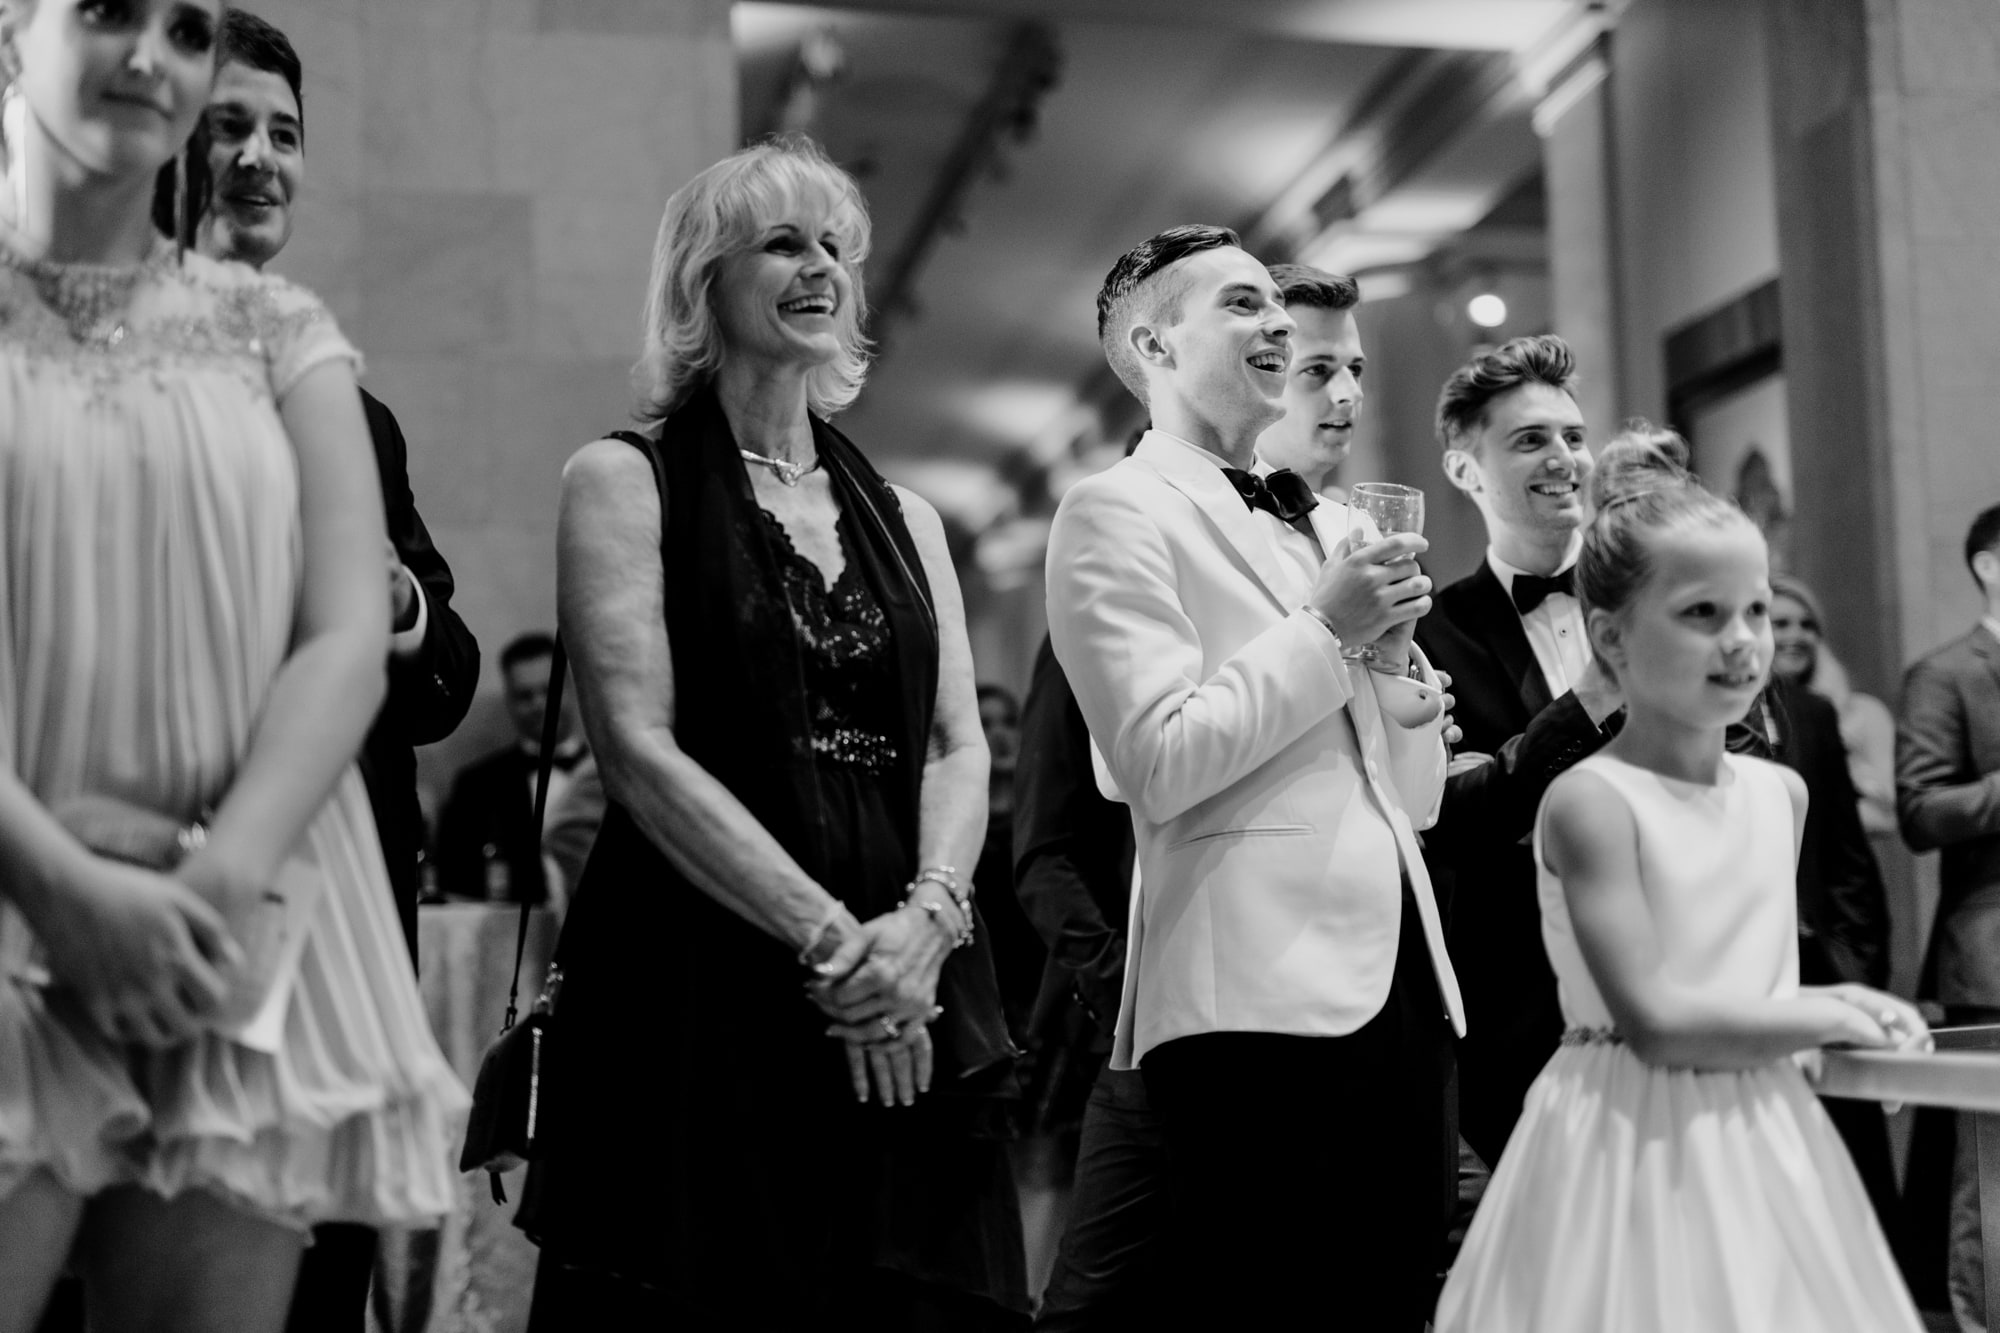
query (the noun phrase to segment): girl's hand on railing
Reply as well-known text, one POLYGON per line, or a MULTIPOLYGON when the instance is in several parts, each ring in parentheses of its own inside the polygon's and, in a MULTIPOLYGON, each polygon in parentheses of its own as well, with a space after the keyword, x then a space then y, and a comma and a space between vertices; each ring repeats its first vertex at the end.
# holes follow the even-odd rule
POLYGON ((1929 1025, 1916 1007, 1896 996, 1864 986, 1844 983, 1826 987, 1808 988, 1830 996, 1858 1009, 1876 1024, 1888 1039, 1887 1048, 1905 1051, 1916 1050, 1927 1051, 1933 1048, 1929 1025))

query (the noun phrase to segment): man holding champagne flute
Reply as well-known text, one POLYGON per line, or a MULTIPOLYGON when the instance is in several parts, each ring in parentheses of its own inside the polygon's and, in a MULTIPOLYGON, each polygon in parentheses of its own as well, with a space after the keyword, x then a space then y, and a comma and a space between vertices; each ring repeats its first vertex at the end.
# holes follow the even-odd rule
MULTIPOLYGON (((1112 369, 1149 408, 1153 424, 1129 458, 1069 490, 1055 518, 1047 564, 1051 641, 1110 776, 1132 812, 1140 871, 1112 1063, 1140 1070, 1172 1160, 1175 1220, 1189 1252, 1190 1321, 1214 1327, 1302 1328, 1335 1308, 1358 1327, 1415 1332, 1424 1326, 1441 1248, 1452 1157, 1446 1111, 1454 1031, 1464 1018, 1414 829, 1431 821, 1445 769, 1439 680, 1411 644, 1410 625, 1430 607, 1418 534, 1353 541, 1340 506, 1321 502, 1301 476, 1259 463, 1260 434, 1283 415, 1299 320, 1278 285, 1225 228, 1179 226, 1121 256, 1099 293, 1099 335, 1112 369), (1376 646, 1375 670, 1345 660, 1346 644, 1376 646)), ((1323 394, 1326 449, 1352 431, 1352 407, 1323 394)), ((1324 362, 1330 376, 1351 378, 1359 353, 1324 362)))

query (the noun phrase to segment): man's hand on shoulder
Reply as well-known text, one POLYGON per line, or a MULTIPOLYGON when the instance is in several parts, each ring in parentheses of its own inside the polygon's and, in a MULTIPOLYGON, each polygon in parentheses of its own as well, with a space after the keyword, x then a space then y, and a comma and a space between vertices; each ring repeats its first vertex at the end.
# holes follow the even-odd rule
POLYGON ((1622 691, 1594 656, 1584 675, 1574 688, 1575 696, 1593 724, 1601 727, 1606 719, 1624 707, 1622 691))

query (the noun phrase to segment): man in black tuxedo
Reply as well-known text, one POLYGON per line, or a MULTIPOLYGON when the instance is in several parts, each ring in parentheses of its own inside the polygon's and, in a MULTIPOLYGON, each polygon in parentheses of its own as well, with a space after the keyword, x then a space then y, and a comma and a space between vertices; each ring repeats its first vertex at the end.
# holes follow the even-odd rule
MULTIPOLYGON (((2000 504, 1976 516, 1965 539, 1965 558, 1986 605, 1983 619, 1967 633, 1912 664, 1905 677, 1897 731, 1896 772, 1899 821, 1904 838, 1915 851, 1940 850, 1940 896, 1927 967, 1935 974, 1937 996, 1952 1024, 2000 1022, 2000 504)), ((1962 1119, 1955 1165, 1948 1282, 1952 1306, 1962 1328, 1987 1328, 1975 1135, 1962 1119)))
MULTIPOLYGON (((387 697, 357 759, 368 791, 405 937, 415 962, 419 864, 426 829, 416 790, 414 746, 442 740, 461 722, 478 686, 479 645, 449 604, 456 585, 414 504, 407 471, 407 445, 393 414, 364 389, 360 392, 381 476, 390 546, 386 559, 393 616, 387 697)), ((244 10, 231 8, 223 19, 216 78, 203 128, 210 194, 197 231, 197 246, 209 256, 263 268, 290 238, 294 205, 305 174, 301 62, 283 32, 244 10)), ((377 1242, 373 1228, 338 1224, 319 1227, 303 1261, 288 1326, 290 1333, 324 1330, 357 1333, 362 1327, 377 1242)))
POLYGON ((1442 590, 1416 631, 1417 642, 1452 683, 1454 718, 1464 734, 1436 826, 1425 835, 1425 856, 1448 913, 1448 947, 1460 970, 1469 1028, 1458 1049, 1460 1133, 1487 1164, 1496 1163, 1531 1084, 1562 1035, 1555 983, 1542 943, 1533 862, 1525 840, 1548 782, 1609 739, 1603 724, 1621 707, 1615 688, 1592 661, 1581 609, 1568 584, 1581 544, 1591 460, 1581 411, 1571 393, 1575 361, 1561 338, 1518 338, 1474 358, 1449 378, 1440 396, 1436 422, 1446 477, 1478 506, 1490 538, 1486 556, 1474 571, 1442 590))
MULTIPOLYGON (((515 742, 470 764, 458 774, 440 817, 438 840, 439 882, 448 897, 477 900, 540 903, 546 900, 546 879, 541 845, 533 817, 534 787, 538 774, 543 725, 555 649, 553 636, 531 631, 514 639, 501 651, 500 662, 506 708, 515 731, 515 742)), ((555 807, 568 790, 571 776, 586 753, 577 723, 573 691, 564 692, 559 737, 550 779, 549 806, 555 807)))

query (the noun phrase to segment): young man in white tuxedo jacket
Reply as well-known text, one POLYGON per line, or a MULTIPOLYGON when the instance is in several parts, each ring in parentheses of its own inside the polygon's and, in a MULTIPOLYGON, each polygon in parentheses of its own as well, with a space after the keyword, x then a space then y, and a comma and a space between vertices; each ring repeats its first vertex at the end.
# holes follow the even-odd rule
POLYGON ((1257 436, 1279 418, 1294 324, 1271 277, 1224 228, 1180 227, 1152 238, 1118 260, 1099 295, 1099 333, 1113 370, 1148 404, 1154 424, 1129 458, 1068 492, 1054 521, 1048 563, 1050 638, 1109 774, 1132 809, 1139 865, 1114 1063, 1138 1066, 1166 1129, 1191 1315, 1207 1326, 1273 1328, 1332 1323, 1375 1330, 1422 1329, 1449 1199, 1452 1157, 1444 1113, 1454 1034, 1465 1022, 1414 830, 1433 818, 1445 770, 1439 682, 1410 640, 1430 587, 1413 562, 1426 543, 1407 533, 1348 549, 1344 509, 1327 501, 1301 514, 1296 487, 1257 476, 1257 436), (1377 670, 1346 659, 1342 648, 1373 643, 1377 670))

